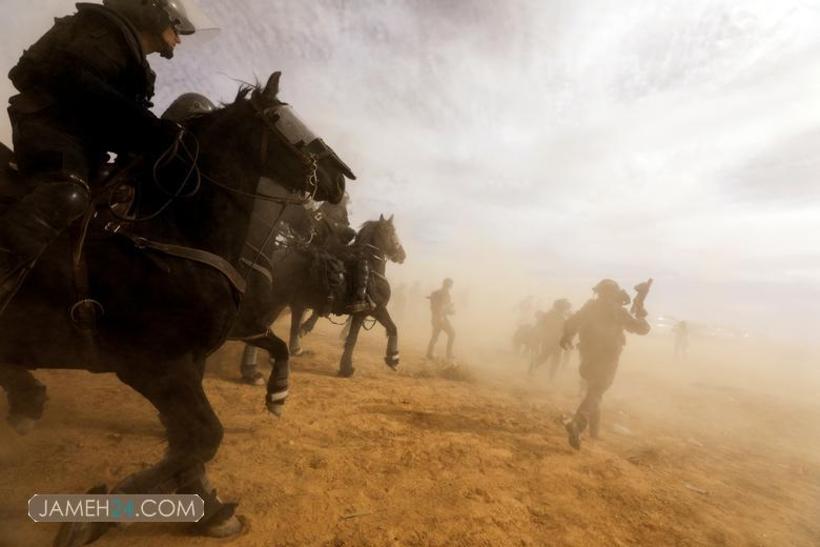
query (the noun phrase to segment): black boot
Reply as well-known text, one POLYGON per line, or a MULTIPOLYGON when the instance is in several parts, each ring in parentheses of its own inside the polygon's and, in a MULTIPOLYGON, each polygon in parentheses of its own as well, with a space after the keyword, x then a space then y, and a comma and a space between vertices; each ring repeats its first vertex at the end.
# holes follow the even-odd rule
POLYGON ((72 175, 62 175, 39 182, 32 191, 11 207, 0 220, 0 310, 4 309, 19 288, 25 277, 48 246, 73 222, 84 214, 90 202, 88 185, 81 179, 72 175))
POLYGON ((364 313, 373 309, 373 307, 367 293, 370 270, 368 261, 365 259, 361 259, 357 269, 357 281, 355 299, 348 307, 346 311, 350 314, 364 313))
POLYGON ((568 435, 568 441, 571 447, 577 450, 579 450, 581 446, 581 435, 586 428, 587 424, 586 418, 583 415, 577 414, 574 418, 565 424, 565 429, 568 435))

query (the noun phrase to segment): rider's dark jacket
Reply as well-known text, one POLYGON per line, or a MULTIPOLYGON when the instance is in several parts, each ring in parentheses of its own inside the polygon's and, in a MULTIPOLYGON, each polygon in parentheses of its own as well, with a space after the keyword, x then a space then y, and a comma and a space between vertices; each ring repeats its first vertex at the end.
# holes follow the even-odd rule
POLYGON ((76 14, 57 19, 54 26, 30 48, 24 52, 18 63, 9 73, 9 78, 20 93, 10 100, 9 114, 12 122, 15 150, 21 169, 25 172, 67 171, 87 179, 107 158, 107 151, 123 153, 141 150, 157 128, 158 120, 149 110, 154 90, 155 75, 149 66, 134 26, 115 12, 101 5, 80 3, 76 14))

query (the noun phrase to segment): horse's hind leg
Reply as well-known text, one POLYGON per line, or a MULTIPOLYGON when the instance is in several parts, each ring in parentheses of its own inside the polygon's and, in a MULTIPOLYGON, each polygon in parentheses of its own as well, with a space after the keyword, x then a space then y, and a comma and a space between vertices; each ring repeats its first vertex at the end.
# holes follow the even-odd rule
POLYGON ((355 315, 351 317, 349 332, 346 339, 344 350, 340 365, 339 376, 347 378, 352 377, 355 371, 353 365, 353 355, 358 338, 359 333, 364 321, 365 316, 361 315, 355 315))
POLYGON ((47 398, 45 385, 38 381, 29 370, 11 365, 2 365, 0 369, 0 384, 6 392, 9 404, 9 413, 7 419, 10 425, 21 435, 29 433, 34 427, 36 423, 42 416, 47 398))
POLYGON ((258 369, 258 348, 251 343, 246 343, 241 362, 240 369, 242 381, 247 384, 261 386, 265 384, 264 376, 258 369))
POLYGON ((305 308, 297 306, 291 305, 291 321, 289 345, 289 349, 290 355, 298 356, 303 353, 301 346, 300 337, 302 325, 302 321, 305 312, 305 308))
POLYGON ((301 325, 299 333, 300 337, 304 337, 312 332, 321 316, 319 312, 315 310, 313 310, 309 318, 301 325))

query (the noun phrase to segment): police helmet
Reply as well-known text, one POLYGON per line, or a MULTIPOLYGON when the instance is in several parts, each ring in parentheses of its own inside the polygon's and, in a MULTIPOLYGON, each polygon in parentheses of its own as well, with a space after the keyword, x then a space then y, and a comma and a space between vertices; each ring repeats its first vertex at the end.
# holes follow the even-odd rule
POLYGON ((205 114, 213 111, 217 108, 212 101, 203 95, 198 93, 185 93, 177 98, 166 110, 162 115, 162 118, 176 122, 181 123, 193 117, 205 114))

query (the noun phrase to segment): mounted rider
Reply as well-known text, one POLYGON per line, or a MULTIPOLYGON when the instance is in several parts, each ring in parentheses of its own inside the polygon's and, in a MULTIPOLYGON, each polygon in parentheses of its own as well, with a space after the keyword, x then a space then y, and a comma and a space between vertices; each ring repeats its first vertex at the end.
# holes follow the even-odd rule
MULTIPOLYGON (((346 192, 341 202, 337 204, 325 202, 317 209, 315 217, 317 222, 325 223, 331 235, 324 238, 328 245, 338 244, 349 246, 347 250, 352 251, 353 257, 355 274, 353 292, 353 301, 348 304, 345 309, 346 313, 355 314, 369 311, 373 308, 373 304, 367 293, 369 280, 371 275, 369 260, 372 253, 369 249, 360 248, 353 243, 357 233, 351 226, 348 207, 350 203, 350 195, 346 192)), ((334 296, 330 296, 328 310, 332 305, 334 296)), ((329 249, 332 253, 334 249, 329 249)))
POLYGON ((315 215, 317 222, 325 222, 328 228, 337 241, 345 245, 349 245, 356 236, 356 231, 351 226, 349 215, 350 196, 346 191, 341 202, 337 204, 326 202, 322 203, 316 210, 315 215))
POLYGON ((138 153, 157 158, 181 136, 178 123, 157 118, 149 109, 154 91, 155 75, 148 63, 147 56, 156 53, 171 60, 182 35, 194 34, 195 30, 180 0, 104 0, 103 5, 79 3, 76 14, 56 19, 54 26, 24 53, 9 75, 19 94, 11 98, 9 110, 17 168, 30 184, 30 190, 0 218, 0 310, 5 305, 44 250, 89 208, 97 174, 109 160, 109 151, 121 156, 138 153))

